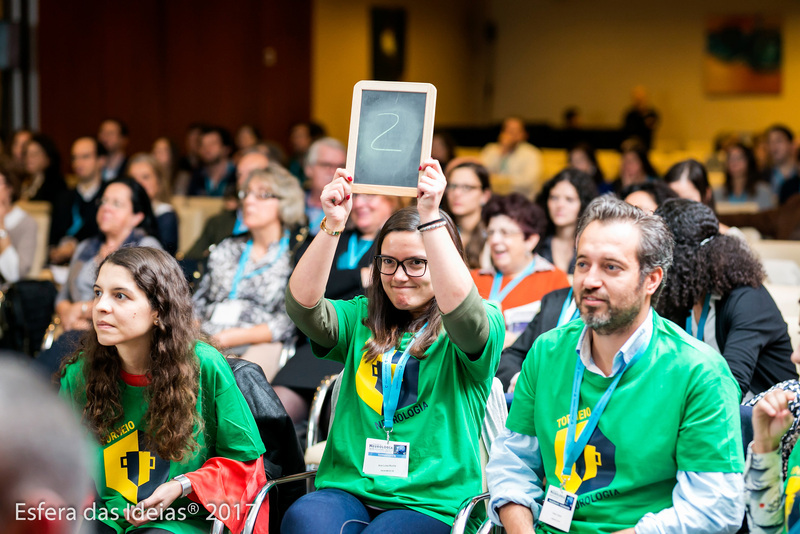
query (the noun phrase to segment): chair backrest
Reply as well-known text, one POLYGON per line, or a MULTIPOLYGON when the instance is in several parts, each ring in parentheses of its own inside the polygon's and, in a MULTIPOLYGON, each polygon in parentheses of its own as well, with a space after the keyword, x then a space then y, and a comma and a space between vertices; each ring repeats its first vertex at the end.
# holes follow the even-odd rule
MULTIPOLYGON (((264 460, 265 469, 268 480, 302 472, 305 468, 302 451, 291 420, 260 367, 253 363, 237 358, 228 358, 227 360, 233 371, 237 384, 250 408, 259 430, 260 435, 266 449, 264 460)), ((276 513, 270 513, 270 531, 279 532, 282 515, 294 501, 305 493, 305 484, 300 481, 283 486, 281 496, 275 509, 276 513)))

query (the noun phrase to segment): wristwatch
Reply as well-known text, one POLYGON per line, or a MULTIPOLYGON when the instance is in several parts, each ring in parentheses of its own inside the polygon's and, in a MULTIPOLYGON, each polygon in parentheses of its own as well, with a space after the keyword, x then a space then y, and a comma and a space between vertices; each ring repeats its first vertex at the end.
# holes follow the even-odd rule
POLYGON ((192 485, 190 480, 185 475, 181 474, 174 477, 173 480, 177 481, 181 484, 182 490, 181 497, 185 497, 189 495, 192 491, 192 485))

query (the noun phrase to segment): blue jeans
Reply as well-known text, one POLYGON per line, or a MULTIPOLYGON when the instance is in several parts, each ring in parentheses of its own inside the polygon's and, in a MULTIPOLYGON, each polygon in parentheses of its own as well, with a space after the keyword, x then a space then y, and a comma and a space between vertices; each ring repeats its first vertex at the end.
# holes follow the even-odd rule
POLYGON ((285 514, 281 526, 281 534, 411 534, 415 533, 428 534, 449 534, 451 526, 443 522, 421 513, 407 509, 397 509, 384 511, 369 509, 356 497, 346 492, 335 489, 322 489, 304 496, 294 503, 285 514))

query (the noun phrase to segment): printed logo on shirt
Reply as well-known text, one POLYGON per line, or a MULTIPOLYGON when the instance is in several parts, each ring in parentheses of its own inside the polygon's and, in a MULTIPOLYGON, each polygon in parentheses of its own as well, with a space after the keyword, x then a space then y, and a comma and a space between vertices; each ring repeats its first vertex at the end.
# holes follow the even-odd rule
MULTIPOLYGON (((382 372, 382 356, 372 362, 366 362, 364 358, 367 351, 364 351, 357 371, 356 382, 356 389, 360 399, 379 415, 383 415, 382 372)), ((418 401, 419 361, 411 356, 405 368, 397 410, 398 413, 403 408, 410 406, 418 401)), ((393 376, 396 369, 396 363, 400 358, 402 353, 398 351, 392 355, 393 361, 392 370, 393 376)))
MULTIPOLYGON (((151 495, 158 486, 168 480, 169 472, 169 462, 146 449, 140 437, 144 437, 137 429, 125 433, 123 437, 104 449, 104 467, 107 487, 120 493, 124 498, 133 503, 137 503, 151 495)), ((122 427, 132 426, 131 422, 122 427)))
POLYGON ((800 525, 800 502, 797 498, 800 491, 800 467, 794 466, 788 474, 785 490, 785 519, 787 527, 794 525, 800 525))
MULTIPOLYGON (((616 473, 615 455, 616 447, 602 432, 598 426, 581 454, 576 461, 569 477, 563 476, 564 462, 564 451, 568 430, 566 426, 557 432, 555 439, 554 449, 556 461, 556 472, 560 481, 566 480, 564 487, 566 491, 580 495, 608 487, 613 480, 616 473)), ((586 426, 587 420, 576 424, 576 440, 586 426)))

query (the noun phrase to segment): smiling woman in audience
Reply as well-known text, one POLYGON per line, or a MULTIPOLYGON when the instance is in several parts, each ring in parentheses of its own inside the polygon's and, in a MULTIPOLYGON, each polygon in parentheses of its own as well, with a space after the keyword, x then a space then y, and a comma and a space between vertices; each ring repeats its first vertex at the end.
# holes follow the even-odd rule
POLYGON ((507 333, 507 344, 520 334, 539 312, 542 298, 545 294, 569 285, 566 274, 534 251, 546 226, 546 219, 543 210, 520 194, 513 193, 507 196, 494 196, 484 208, 482 216, 487 228, 487 245, 489 249, 493 270, 472 270, 472 276, 480 295, 490 301, 498 303, 503 310, 507 333))
POLYGON ((334 180, 324 188, 321 198, 325 216, 322 227, 293 272, 286 292, 287 308, 292 318, 311 339, 315 355, 344 363, 335 417, 316 479, 317 490, 299 499, 284 516, 281 533, 340 534, 349 523, 354 532, 390 534, 399 533, 445 534, 450 532, 455 513, 465 499, 480 492, 481 480, 478 442, 488 394, 498 359, 503 329, 501 315, 495 306, 482 302, 471 281, 454 224, 439 208, 446 182, 438 162, 429 158, 421 167, 416 208, 403 208, 390 217, 375 239, 376 256, 367 296, 347 301, 331 301, 324 298, 329 269, 352 204, 350 179, 344 169, 337 169, 334 180))
POLYGON ((780 382, 797 377, 797 372, 790 359, 792 350, 786 325, 776 304, 762 283, 765 277, 763 268, 746 243, 737 238, 720 234, 718 221, 710 207, 685 199, 673 199, 665 202, 655 213, 662 217, 673 234, 675 241, 674 264, 668 274, 663 292, 656 307, 659 313, 686 328, 688 333, 719 351, 727 361, 745 399, 780 382))

